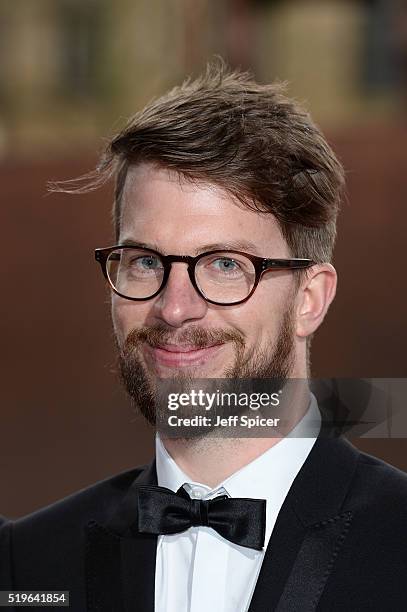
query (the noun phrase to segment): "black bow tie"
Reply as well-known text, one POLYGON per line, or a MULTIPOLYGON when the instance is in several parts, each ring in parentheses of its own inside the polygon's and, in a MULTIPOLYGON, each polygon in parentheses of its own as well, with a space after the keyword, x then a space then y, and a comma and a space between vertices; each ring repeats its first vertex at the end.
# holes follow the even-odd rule
POLYGON ((224 538, 236 544, 261 551, 264 545, 266 516, 266 500, 243 498, 230 498, 226 496, 220 496, 210 500, 192 500, 182 486, 176 493, 166 488, 149 485, 138 487, 138 529, 140 533, 163 534, 174 534, 184 531, 193 526, 208 526, 215 530, 224 538))

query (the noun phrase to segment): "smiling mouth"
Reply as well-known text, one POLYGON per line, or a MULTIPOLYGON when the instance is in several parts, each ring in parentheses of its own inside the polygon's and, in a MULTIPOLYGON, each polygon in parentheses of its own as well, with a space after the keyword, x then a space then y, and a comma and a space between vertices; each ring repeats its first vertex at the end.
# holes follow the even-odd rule
POLYGON ((155 365, 159 366, 174 367, 182 367, 203 365, 217 353, 224 345, 222 342, 205 347, 198 347, 191 345, 182 345, 168 344, 156 346, 152 346, 148 344, 144 345, 145 352, 155 365))

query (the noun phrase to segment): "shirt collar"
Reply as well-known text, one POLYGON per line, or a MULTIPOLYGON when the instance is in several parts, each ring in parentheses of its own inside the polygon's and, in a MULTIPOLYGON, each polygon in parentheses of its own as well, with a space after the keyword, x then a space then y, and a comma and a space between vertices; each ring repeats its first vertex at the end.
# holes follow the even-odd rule
POLYGON ((156 459, 158 484, 176 492, 183 484, 189 493, 195 489, 200 489, 203 497, 208 499, 217 495, 226 493, 231 497, 246 497, 258 499, 266 499, 266 546, 269 539, 279 511, 292 484, 313 446, 320 430, 321 419, 316 399, 312 393, 309 408, 304 416, 290 433, 271 448, 230 476, 213 489, 201 483, 192 481, 179 467, 166 450, 158 434, 156 438, 156 459))

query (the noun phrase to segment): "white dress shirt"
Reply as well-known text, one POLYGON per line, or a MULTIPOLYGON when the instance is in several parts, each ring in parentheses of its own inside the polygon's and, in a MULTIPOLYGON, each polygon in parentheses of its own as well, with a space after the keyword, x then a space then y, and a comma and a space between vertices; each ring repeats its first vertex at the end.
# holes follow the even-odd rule
POLYGON ((156 438, 156 458, 158 485, 176 491, 183 485, 192 499, 211 499, 220 495, 266 499, 266 525, 264 550, 258 551, 240 546, 226 540, 210 527, 194 527, 178 534, 159 536, 157 547, 155 594, 155 611, 160 612, 247 612, 252 597, 267 546, 279 512, 292 484, 313 446, 320 429, 320 416, 315 397, 311 395, 310 407, 304 417, 288 435, 260 456, 229 477, 214 489, 200 483, 191 481, 182 471, 168 453, 159 437, 156 438))

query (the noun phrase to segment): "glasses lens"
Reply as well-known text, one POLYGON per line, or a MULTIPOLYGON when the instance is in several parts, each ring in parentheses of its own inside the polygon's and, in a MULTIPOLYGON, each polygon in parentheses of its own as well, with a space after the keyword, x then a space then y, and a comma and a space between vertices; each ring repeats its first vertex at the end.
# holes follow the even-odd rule
POLYGON ((160 288, 162 283, 164 272, 163 264, 159 256, 146 250, 131 247, 127 248, 117 249, 110 254, 107 261, 107 272, 109 280, 117 292, 129 298, 134 298, 145 299, 155 294, 160 288))
POLYGON ((207 299, 220 303, 234 303, 245 299, 250 293, 253 288, 255 281, 255 269, 253 263, 245 256, 229 252, 217 252, 206 256, 199 260, 196 267, 195 272, 196 281, 200 289, 207 299))

